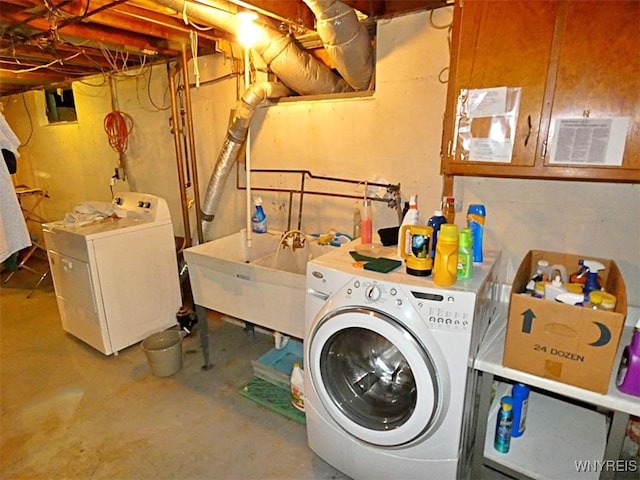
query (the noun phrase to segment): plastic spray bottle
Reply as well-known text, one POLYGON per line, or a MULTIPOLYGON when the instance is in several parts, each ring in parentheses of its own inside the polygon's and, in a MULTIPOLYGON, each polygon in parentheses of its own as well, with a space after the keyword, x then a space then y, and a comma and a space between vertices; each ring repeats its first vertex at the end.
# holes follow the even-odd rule
POLYGON ((593 260, 588 260, 586 259, 581 262, 583 266, 587 271, 587 276, 585 281, 584 288, 583 292, 585 297, 585 301, 589 299, 589 293, 594 290, 599 290, 601 286, 598 278, 599 276, 598 272, 605 269, 604 265, 597 261, 593 260))
POLYGON ((400 227, 397 248, 397 253, 400 258, 403 258, 403 253, 407 254, 409 249, 410 235, 407 230, 404 235, 401 234, 403 225, 418 225, 419 221, 419 212, 417 204, 417 195, 415 195, 410 197, 409 207, 405 214, 400 227))
POLYGON ((486 210, 484 205, 478 204, 472 204, 468 206, 467 219, 467 226, 471 229, 473 246, 473 259, 474 263, 483 263, 483 234, 486 215, 486 210))
POLYGON ((256 209, 254 214, 252 217, 252 228, 253 232, 258 233, 267 233, 266 215, 263 209, 262 200, 259 196, 254 199, 256 209))

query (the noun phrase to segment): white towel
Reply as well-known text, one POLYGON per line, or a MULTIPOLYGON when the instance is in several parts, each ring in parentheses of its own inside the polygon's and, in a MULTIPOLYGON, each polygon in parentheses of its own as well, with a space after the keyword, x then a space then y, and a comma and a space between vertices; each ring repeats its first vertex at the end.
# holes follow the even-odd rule
POLYGON ((0 262, 2 262, 14 253, 31 245, 31 241, 24 217, 21 210, 8 169, 4 161, 0 161, 0 262))
POLYGON ((11 151, 14 155, 17 160, 20 156, 18 151, 18 147, 22 144, 11 128, 5 118, 2 112, 0 112, 0 148, 5 149, 11 151))

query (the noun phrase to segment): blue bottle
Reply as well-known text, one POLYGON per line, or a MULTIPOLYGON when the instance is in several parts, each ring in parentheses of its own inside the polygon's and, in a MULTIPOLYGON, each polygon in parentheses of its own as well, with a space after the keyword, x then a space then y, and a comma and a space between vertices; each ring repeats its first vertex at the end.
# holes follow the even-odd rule
POLYGON ((254 201, 256 208, 254 215, 252 217, 252 228, 253 232, 258 233, 267 233, 266 217, 262 205, 262 200, 260 197, 256 197, 254 201))
POLYGON ((530 390, 528 386, 521 383, 515 383, 512 388, 513 410, 513 418, 512 437, 516 438, 521 436, 524 433, 526 425, 526 418, 528 406, 528 399, 530 390))
POLYGON ((437 243, 437 239, 440 228, 442 224, 447 223, 447 219, 446 218, 441 210, 435 210, 433 216, 428 220, 427 225, 433 227, 432 245, 432 249, 430 253, 431 259, 435 258, 436 247, 437 243))
POLYGON ((508 453, 510 448, 510 444, 513 421, 513 402, 511 397, 507 396, 503 396, 500 401, 500 408, 497 415, 496 428, 494 440, 494 448, 501 453, 508 453))
POLYGON ((471 230, 473 246, 473 263, 483 263, 483 234, 486 215, 486 210, 484 205, 478 204, 472 204, 468 206, 467 217, 467 225, 471 230))

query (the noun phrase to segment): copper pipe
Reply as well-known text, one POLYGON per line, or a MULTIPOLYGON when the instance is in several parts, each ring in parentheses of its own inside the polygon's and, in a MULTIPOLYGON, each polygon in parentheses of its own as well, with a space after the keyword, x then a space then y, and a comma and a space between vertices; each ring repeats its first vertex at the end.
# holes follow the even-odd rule
POLYGON ((180 69, 177 63, 170 67, 167 63, 168 76, 171 104, 171 111, 173 127, 172 131, 174 140, 174 144, 178 174, 178 178, 181 202, 183 220, 184 236, 185 240, 183 245, 187 247, 191 246, 191 238, 189 216, 184 175, 184 159, 180 142, 180 120, 177 103, 177 95, 175 77, 180 69))
POLYGON ((187 121, 188 151, 191 168, 193 190, 195 205, 196 222, 197 228, 198 244, 204 243, 204 235, 202 226, 201 211, 201 207, 197 167, 195 139, 192 106, 187 68, 188 59, 185 45, 183 43, 182 48, 182 68, 184 77, 185 107, 187 121))

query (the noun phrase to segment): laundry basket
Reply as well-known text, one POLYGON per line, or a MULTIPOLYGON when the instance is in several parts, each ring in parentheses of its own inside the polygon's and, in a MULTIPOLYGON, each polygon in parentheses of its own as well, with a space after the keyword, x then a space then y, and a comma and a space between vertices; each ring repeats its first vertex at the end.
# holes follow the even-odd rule
POLYGON ((163 332, 155 333, 148 337, 142 342, 141 347, 147 358, 152 373, 157 376, 162 377, 172 376, 182 368, 182 345, 183 333, 177 330, 168 330, 163 332))

